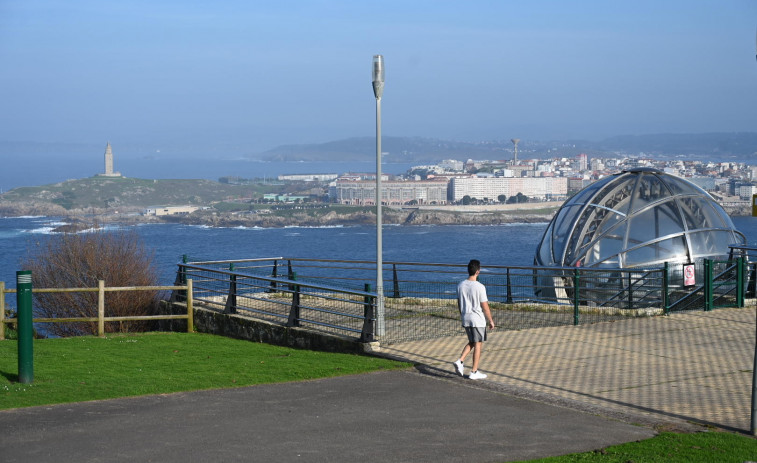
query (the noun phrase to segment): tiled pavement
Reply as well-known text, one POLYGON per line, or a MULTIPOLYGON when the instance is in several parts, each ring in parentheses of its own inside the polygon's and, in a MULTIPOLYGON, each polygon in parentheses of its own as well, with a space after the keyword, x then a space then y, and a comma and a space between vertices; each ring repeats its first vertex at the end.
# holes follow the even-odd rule
MULTIPOLYGON (((617 414, 652 423, 698 424, 748 433, 750 426, 752 378, 755 347, 755 313, 754 300, 747 308, 673 314, 665 317, 645 318, 577 326, 541 328, 518 331, 493 331, 485 344, 480 368, 489 375, 487 385, 525 396, 535 396, 539 399, 592 409, 608 415, 617 414)), ((451 362, 455 360, 466 342, 465 336, 459 336, 381 346, 383 354, 416 362, 440 374, 452 373, 451 362)), ((472 359, 469 355, 466 367, 467 374, 472 359)))

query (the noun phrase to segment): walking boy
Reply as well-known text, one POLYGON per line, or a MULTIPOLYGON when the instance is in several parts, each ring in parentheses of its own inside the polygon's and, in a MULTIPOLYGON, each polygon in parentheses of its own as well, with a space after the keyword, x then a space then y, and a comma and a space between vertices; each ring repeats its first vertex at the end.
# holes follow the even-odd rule
POLYGON ((453 363, 456 371, 460 376, 464 376, 464 362, 469 353, 473 351, 473 364, 469 379, 475 380, 487 378, 486 374, 478 371, 479 362, 483 343, 486 339, 487 327, 491 330, 495 327, 490 311, 485 286, 476 280, 480 272, 480 261, 473 259, 468 263, 468 278, 457 285, 457 298, 463 326, 467 334, 469 342, 464 348, 459 359, 453 363))

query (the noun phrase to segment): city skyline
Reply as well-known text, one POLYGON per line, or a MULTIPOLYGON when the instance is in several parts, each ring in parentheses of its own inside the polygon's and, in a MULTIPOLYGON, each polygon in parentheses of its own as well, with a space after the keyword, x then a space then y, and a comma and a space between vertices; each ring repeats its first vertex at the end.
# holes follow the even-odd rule
MULTIPOLYGON (((0 84, 5 110, 0 118, 0 141, 30 141, 44 143, 98 143, 109 139, 120 146, 138 144, 153 147, 153 156, 164 156, 175 145, 194 145, 212 157, 249 155, 285 144, 315 143, 371 135, 374 128, 370 65, 373 54, 385 56, 384 134, 470 141, 486 139, 601 139, 612 135, 754 131, 757 75, 754 44, 756 3, 743 0, 728 2, 647 1, 609 4, 595 0, 566 4, 557 1, 511 2, 384 2, 380 7, 340 1, 296 1, 261 4, 233 1, 209 5, 164 0, 153 2, 130 0, 116 3, 77 0, 63 4, 46 0, 9 0, 0 4, 0 84)), ((119 151, 126 158, 137 154, 119 151)))

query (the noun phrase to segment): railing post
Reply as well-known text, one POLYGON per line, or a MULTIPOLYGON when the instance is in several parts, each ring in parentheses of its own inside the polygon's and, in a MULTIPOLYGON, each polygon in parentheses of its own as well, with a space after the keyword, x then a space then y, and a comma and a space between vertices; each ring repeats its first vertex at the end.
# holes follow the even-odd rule
POLYGON ((187 313, 187 332, 192 333, 194 330, 194 322, 193 299, 193 283, 192 279, 187 279, 186 283, 187 289, 187 299, 186 303, 187 313))
POLYGON ((743 257, 739 257, 737 260, 737 289, 736 293, 737 297, 737 305, 740 309, 744 307, 744 301, 745 297, 744 290, 745 284, 744 280, 745 270, 745 263, 743 257))
POLYGON ((98 336, 103 337, 105 334, 104 320, 105 314, 105 284, 104 280, 98 280, 98 336))
MULTIPOLYGON (((273 267, 272 276, 274 279, 278 278, 278 261, 276 258, 273 263, 273 267)), ((275 281, 271 281, 269 286, 268 293, 272 293, 276 292, 276 288, 277 286, 275 281)))
MULTIPOLYGON (((229 276, 229 286, 227 298, 224 310, 224 313, 229 314, 236 313, 237 299, 237 277, 234 273, 229 276)), ((235 268, 233 262, 229 266, 229 271, 233 272, 235 268)))
POLYGON ((705 302, 704 311, 708 311, 712 310, 713 300, 713 288, 712 261, 709 259, 704 259, 704 294, 705 302))
POLYGON ((628 274, 628 293, 627 297, 628 301, 628 309, 631 310, 633 309, 633 289, 632 274, 630 271, 628 274))
MULTIPOLYGON (((364 321, 361 333, 360 342, 373 342, 375 338, 374 335, 374 324, 375 302, 375 298, 367 295, 364 300, 364 321)), ((364 287, 364 292, 371 293, 371 284, 366 283, 364 287)))
POLYGON ((668 281, 669 275, 668 277, 669 266, 668 262, 665 262, 663 267, 662 280, 662 294, 661 294, 663 314, 666 315, 669 313, 668 300, 668 281))
POLYGON ((396 264, 393 264, 393 298, 400 298, 400 293, 399 289, 398 276, 397 271, 396 264))
MULTIPOLYGON (((188 261, 188 257, 185 253, 182 257, 182 262, 179 267, 175 281, 174 286, 185 286, 187 278, 186 277, 186 269, 185 265, 188 261)), ((171 296, 170 301, 179 301, 186 300, 186 292, 183 290, 173 290, 171 296)))
POLYGON ((5 340, 5 282, 0 280, 0 340, 5 340))
MULTIPOLYGON (((290 290, 294 291, 292 292, 292 302, 291 306, 288 320, 286 326, 289 327, 300 327, 300 290, 299 285, 290 285, 290 290)), ((293 272, 289 278, 296 281, 296 273, 293 272)))
POLYGON ((573 322, 574 326, 579 324, 579 305, 580 297, 579 299, 580 284, 580 280, 579 269, 575 267, 574 272, 573 282, 574 290, 574 318, 573 322))
POLYGON ((510 269, 509 266, 506 270, 506 303, 508 304, 512 304, 513 302, 511 286, 511 280, 510 269))

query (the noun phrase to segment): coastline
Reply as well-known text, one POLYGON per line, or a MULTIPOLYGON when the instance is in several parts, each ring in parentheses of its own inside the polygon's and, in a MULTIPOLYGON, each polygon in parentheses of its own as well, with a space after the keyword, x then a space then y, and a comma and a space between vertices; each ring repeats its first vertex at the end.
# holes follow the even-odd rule
MULTIPOLYGON (((351 212, 338 212, 329 208, 319 209, 294 209, 279 213, 262 213, 258 211, 222 212, 211 210, 199 210, 190 214, 158 216, 141 214, 142 209, 124 207, 117 211, 112 209, 67 210, 56 205, 41 203, 14 204, 0 203, 0 217, 42 216, 59 217, 65 223, 53 231, 61 233, 77 232, 108 224, 134 225, 148 223, 175 223, 213 227, 243 227, 280 228, 296 226, 313 227, 372 225, 376 223, 375 211, 361 209, 351 212)), ((384 207, 382 217, 382 224, 407 226, 420 225, 495 225, 515 223, 549 223, 562 202, 534 203, 479 206, 450 206, 384 207)), ((743 208, 724 208, 732 216, 752 215, 743 208)))

